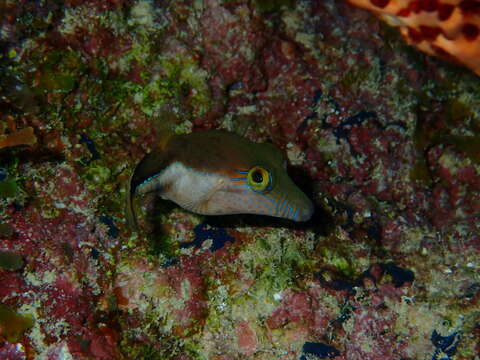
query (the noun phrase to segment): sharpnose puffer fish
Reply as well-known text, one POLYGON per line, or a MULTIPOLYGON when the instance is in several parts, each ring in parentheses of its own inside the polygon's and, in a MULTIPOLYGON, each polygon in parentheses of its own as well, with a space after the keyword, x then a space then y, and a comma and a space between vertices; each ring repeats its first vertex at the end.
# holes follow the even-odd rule
POLYGON ((137 225, 133 201, 135 196, 154 192, 164 199, 171 200, 183 208, 195 213, 206 215, 251 214, 267 215, 298 221, 306 221, 312 216, 314 209, 313 203, 291 180, 286 171, 286 162, 282 153, 273 144, 253 142, 232 133, 216 130, 211 130, 182 135, 172 135, 164 137, 155 148, 138 163, 130 179, 127 200, 127 219, 133 227, 137 225))

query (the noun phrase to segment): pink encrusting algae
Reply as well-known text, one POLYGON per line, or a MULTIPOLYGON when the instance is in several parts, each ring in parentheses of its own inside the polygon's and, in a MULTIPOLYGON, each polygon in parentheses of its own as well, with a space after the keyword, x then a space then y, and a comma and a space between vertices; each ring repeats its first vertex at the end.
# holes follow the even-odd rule
POLYGON ((396 32, 369 13, 344 1, 117 0, 24 1, 0 4, 0 68, 3 74, 0 96, 0 359, 160 359, 164 360, 225 359, 426 359, 471 360, 479 353, 480 249, 480 82, 474 73, 431 58, 404 44, 396 32), (179 134, 218 128, 234 132, 256 142, 270 141, 287 156, 289 175, 316 204, 314 217, 305 223, 255 216, 202 217, 148 196, 136 200, 140 231, 134 232, 124 223, 125 189, 132 169, 167 128, 179 134))

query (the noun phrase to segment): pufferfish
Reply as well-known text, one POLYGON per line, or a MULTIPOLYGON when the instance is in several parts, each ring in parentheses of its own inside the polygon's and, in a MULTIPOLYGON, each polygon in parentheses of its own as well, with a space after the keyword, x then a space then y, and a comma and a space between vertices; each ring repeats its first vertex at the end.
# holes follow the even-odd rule
POLYGON ((137 223, 133 202, 134 196, 155 193, 164 199, 172 201, 181 207, 194 213, 205 215, 253 214, 272 216, 289 219, 295 221, 306 221, 311 218, 314 210, 313 202, 295 185, 286 172, 286 161, 283 155, 274 145, 267 143, 255 143, 232 133, 218 130, 210 130, 181 135, 169 135, 160 140, 158 145, 139 162, 130 179, 127 200, 127 220, 135 228, 137 223))

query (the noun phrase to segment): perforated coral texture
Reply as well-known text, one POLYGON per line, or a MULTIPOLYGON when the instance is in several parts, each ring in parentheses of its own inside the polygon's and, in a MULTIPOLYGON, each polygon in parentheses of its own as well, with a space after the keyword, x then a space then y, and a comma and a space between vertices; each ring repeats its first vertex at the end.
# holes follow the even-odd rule
POLYGON ((349 0, 352 4, 374 12, 382 19, 393 26, 399 27, 402 36, 412 45, 429 54, 439 56, 451 61, 464 65, 480 76, 480 1, 476 0, 366 0, 349 0))

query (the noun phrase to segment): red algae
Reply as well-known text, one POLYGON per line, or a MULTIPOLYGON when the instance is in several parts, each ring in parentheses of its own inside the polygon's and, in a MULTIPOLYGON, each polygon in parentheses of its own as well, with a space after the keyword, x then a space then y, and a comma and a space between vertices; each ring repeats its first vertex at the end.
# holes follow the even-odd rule
POLYGON ((257 340, 255 332, 249 326, 248 322, 244 321, 237 325, 237 336, 238 338, 237 345, 241 353, 247 356, 251 356, 255 353, 257 345, 257 340))
MULTIPOLYGON (((66 3, 21 1, 0 6, 3 50, 0 68, 9 77, 0 91, 2 113, 0 145, 0 187, 10 191, 0 194, 0 257, 1 308, 20 325, 6 334, 0 319, 0 358, 147 359, 307 359, 311 357, 342 359, 439 359, 470 360, 478 353, 480 168, 479 164, 480 84, 474 74, 412 52, 393 31, 361 10, 339 1, 183 1, 70 1, 66 3), (254 216, 200 217, 154 198, 147 200, 140 212, 142 231, 134 234, 124 223, 125 187, 133 167, 157 142, 164 127, 180 133, 218 128, 234 132, 255 141, 270 141, 285 153, 290 175, 315 203, 315 214, 310 222, 299 224, 254 216)), ((441 18, 450 19, 453 10, 430 0, 397 16, 437 12, 441 18)), ((435 29, 421 28, 411 34, 430 42, 439 37, 435 29)), ((465 1, 465 12, 476 16, 476 7, 465 1)), ((465 27, 462 36, 473 37, 476 29, 465 27)), ((376 7, 389 9, 385 2, 376 1, 376 7)))

